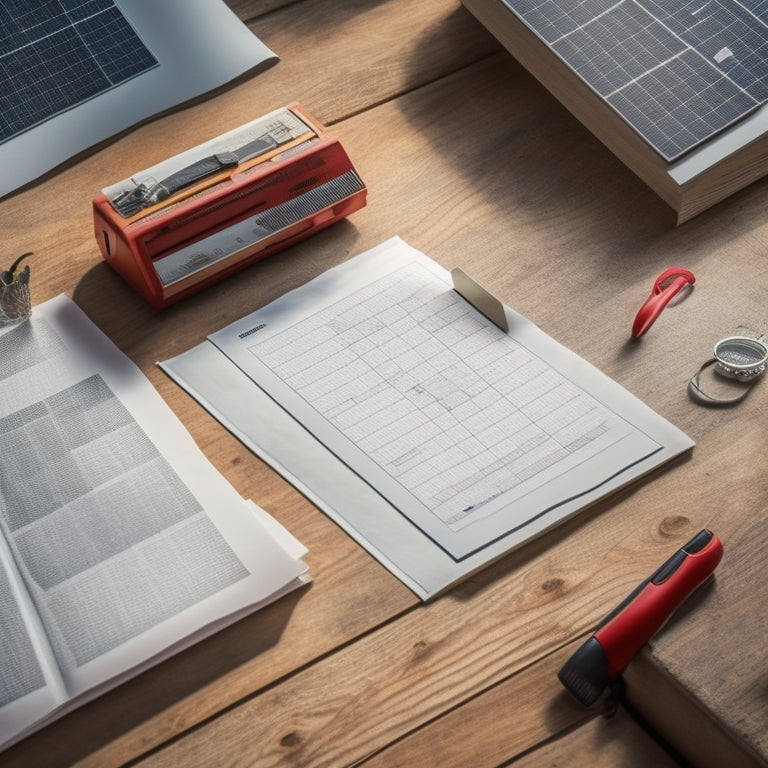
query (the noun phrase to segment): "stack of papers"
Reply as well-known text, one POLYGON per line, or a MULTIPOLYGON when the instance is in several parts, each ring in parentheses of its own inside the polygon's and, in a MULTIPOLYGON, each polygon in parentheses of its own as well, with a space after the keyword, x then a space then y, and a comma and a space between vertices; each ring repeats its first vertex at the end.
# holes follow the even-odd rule
POLYGON ((304 548, 263 510, 242 498, 212 466, 142 373, 97 329, 71 300, 62 296, 34 308, 31 320, 0 332, 0 605, 3 619, 0 660, 0 749, 150 665, 307 582, 304 548))
POLYGON ((417 593, 423 600, 693 446, 693 441, 612 380, 541 331, 534 324, 501 304, 508 332, 496 325, 453 288, 449 272, 395 237, 215 333, 200 345, 160 366, 248 446, 277 469, 417 593))

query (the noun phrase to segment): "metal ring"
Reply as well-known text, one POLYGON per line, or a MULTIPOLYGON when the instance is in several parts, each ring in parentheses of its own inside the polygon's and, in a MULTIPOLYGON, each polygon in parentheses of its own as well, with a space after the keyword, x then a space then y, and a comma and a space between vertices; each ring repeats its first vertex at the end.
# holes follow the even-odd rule
POLYGON ((742 381, 749 381, 757 378, 763 374, 768 366, 768 348, 762 343, 753 338, 738 336, 724 338, 714 346, 714 355, 716 362, 715 371, 725 377, 742 381))

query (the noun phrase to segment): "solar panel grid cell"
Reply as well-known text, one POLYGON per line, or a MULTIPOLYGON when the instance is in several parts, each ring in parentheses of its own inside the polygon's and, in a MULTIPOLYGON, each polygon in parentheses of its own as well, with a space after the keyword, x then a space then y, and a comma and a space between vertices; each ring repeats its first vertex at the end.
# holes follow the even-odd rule
POLYGON ((692 0, 680 3, 673 0, 586 0, 575 5, 564 0, 503 0, 552 50, 666 160, 671 162, 750 113, 768 98, 768 0, 692 0))
POLYGON ((157 62, 112 0, 4 0, 0 8, 0 141, 4 141, 155 66, 157 62))

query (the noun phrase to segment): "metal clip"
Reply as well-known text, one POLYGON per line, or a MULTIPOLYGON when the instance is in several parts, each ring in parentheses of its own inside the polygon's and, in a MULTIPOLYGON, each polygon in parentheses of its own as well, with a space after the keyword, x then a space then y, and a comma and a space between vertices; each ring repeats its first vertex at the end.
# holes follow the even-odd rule
POLYGON ((169 195, 168 191, 162 184, 156 183, 149 185, 143 183, 136 186, 133 190, 123 192, 117 195, 112 199, 112 203, 115 208, 123 217, 127 218, 150 206, 167 198, 169 195))

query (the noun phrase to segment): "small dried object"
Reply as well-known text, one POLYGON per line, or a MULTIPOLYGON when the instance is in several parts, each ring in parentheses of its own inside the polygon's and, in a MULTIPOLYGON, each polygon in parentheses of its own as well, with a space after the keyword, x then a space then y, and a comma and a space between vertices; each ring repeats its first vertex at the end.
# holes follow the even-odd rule
POLYGON ((29 264, 17 272, 18 268, 23 260, 32 254, 28 252, 23 254, 15 260, 11 267, 7 270, 0 271, 0 326, 18 323, 28 318, 31 313, 31 301, 29 284, 30 278, 30 269, 29 264))

